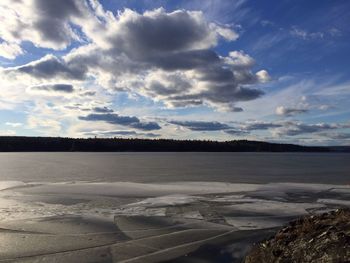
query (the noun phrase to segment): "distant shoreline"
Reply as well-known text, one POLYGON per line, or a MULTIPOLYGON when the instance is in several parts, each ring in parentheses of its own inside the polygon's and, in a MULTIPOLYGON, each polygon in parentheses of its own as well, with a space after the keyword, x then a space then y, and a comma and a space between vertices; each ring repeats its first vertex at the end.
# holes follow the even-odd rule
POLYGON ((198 140, 183 140, 161 139, 135 139, 113 138, 74 138, 52 137, 42 137, 0 136, 0 152, 350 152, 350 146, 306 146, 291 144, 283 144, 258 141, 238 140, 218 142, 220 141, 198 140))

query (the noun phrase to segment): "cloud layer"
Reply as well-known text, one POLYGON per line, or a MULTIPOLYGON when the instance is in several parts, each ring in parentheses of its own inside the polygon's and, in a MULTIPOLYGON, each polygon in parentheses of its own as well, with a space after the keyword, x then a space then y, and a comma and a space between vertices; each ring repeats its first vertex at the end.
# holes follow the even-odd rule
POLYGON ((89 121, 99 121, 106 122, 112 124, 118 125, 125 126, 141 130, 151 131, 152 130, 158 130, 162 128, 155 122, 144 122, 137 118, 138 117, 131 116, 133 117, 127 116, 121 116, 115 113, 95 114, 93 113, 86 116, 80 116, 79 118, 80 120, 89 121))
POLYGON ((161 8, 141 13, 127 9, 116 14, 104 10, 97 0, 88 2, 73 0, 56 1, 52 4, 42 0, 29 0, 25 5, 22 1, 14 2, 6 1, 0 6, 8 12, 7 16, 12 25, 1 25, 4 43, 17 45, 29 40, 35 45, 56 49, 66 48, 73 42, 88 42, 61 58, 50 55, 24 65, 5 69, 3 73, 18 78, 24 74, 38 81, 42 81, 54 79, 59 80, 85 81, 89 78, 111 92, 122 91, 139 94, 163 103, 168 107, 207 106, 226 111, 243 111, 235 105, 241 101, 255 100, 265 93, 254 87, 255 84, 267 82, 270 78, 268 72, 263 70, 253 73, 254 59, 242 51, 232 51, 226 56, 218 55, 212 48, 218 45, 219 40, 234 41, 239 35, 230 27, 207 21, 202 12, 196 11, 179 10, 168 12, 161 8), (23 17, 16 17, 14 8, 23 12, 23 17))

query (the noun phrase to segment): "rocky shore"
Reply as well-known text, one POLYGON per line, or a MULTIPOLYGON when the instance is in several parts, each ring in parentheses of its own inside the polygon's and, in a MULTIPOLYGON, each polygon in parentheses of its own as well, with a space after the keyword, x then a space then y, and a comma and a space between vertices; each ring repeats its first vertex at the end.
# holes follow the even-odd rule
POLYGON ((329 262, 335 263, 346 262, 350 262, 350 209, 338 209, 338 210, 318 215, 311 216, 307 216, 292 222, 287 226, 282 229, 272 238, 256 245, 252 249, 247 255, 244 261, 246 263, 270 263, 275 262, 284 263, 301 262, 299 263, 314 262, 322 263, 329 262))

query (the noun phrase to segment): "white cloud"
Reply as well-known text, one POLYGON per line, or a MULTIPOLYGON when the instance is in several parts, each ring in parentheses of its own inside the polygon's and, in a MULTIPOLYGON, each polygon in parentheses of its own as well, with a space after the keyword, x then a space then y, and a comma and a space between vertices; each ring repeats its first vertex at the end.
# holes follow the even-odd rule
POLYGON ((247 68, 251 68, 255 63, 254 59, 242 51, 230 51, 228 57, 224 58, 226 64, 230 65, 231 66, 236 69, 247 68))
POLYGON ((256 75, 259 81, 263 83, 265 83, 271 80, 271 78, 269 74, 266 70, 261 70, 257 72, 256 75))
POLYGON ((17 57, 19 55, 23 54, 24 52, 18 44, 12 43, 11 43, 4 42, 0 43, 0 57, 3 57, 9 59, 13 59, 17 57))
POLYGON ((46 134, 59 135, 62 129, 60 121, 48 115, 44 116, 37 115, 35 116, 29 116, 27 120, 27 122, 28 128, 33 129, 37 129, 41 130, 41 133, 46 134))
POLYGON ((12 130, 0 130, 0 136, 14 136, 16 135, 16 131, 12 130))
POLYGON ((339 29, 335 28, 332 28, 328 30, 316 31, 313 32, 305 30, 295 26, 293 26, 289 32, 292 36, 305 40, 322 40, 326 38, 326 37, 331 38, 333 38, 338 37, 342 35, 342 33, 339 29))
POLYGON ((24 124, 20 123, 15 122, 17 123, 11 122, 6 122, 5 125, 10 126, 16 128, 16 127, 20 127, 24 124))

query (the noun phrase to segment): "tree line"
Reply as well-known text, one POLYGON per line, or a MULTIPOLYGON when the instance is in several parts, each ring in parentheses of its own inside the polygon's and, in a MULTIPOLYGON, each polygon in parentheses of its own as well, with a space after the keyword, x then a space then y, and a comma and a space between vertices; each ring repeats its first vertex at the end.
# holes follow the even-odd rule
POLYGON ((9 136, 0 137, 0 151, 5 152, 15 152, 32 151, 37 152, 41 151, 56 152, 72 152, 76 151, 97 152, 123 152, 127 151, 144 152, 327 152, 332 150, 326 147, 318 147, 304 146, 292 144, 282 144, 257 141, 239 140, 226 141, 194 140, 153 139, 100 138, 74 138, 52 137, 31 137, 9 136))

